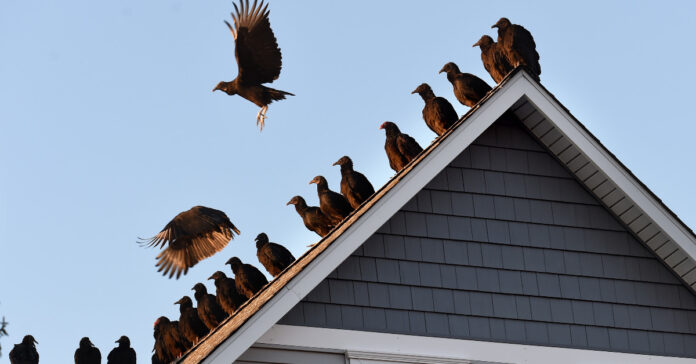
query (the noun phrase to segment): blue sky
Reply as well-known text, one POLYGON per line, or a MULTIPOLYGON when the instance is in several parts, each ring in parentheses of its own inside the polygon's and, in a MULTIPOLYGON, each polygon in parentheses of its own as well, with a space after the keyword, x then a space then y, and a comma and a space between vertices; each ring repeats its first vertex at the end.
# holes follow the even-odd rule
POLYGON ((421 119, 422 100, 409 92, 428 81, 437 95, 447 97, 462 115, 468 109, 455 101, 448 81, 436 72, 449 60, 492 83, 481 63, 479 50, 471 47, 503 15, 533 32, 541 57, 542 83, 649 187, 690 226, 696 227, 695 197, 692 192, 695 120, 692 110, 695 73, 689 70, 696 53, 692 43, 694 6, 691 2, 633 3, 599 1, 567 2, 361 1, 271 1, 271 23, 283 52, 283 73, 272 86, 298 95, 271 105, 263 134, 255 126, 256 106, 245 100, 210 91, 220 81, 236 77, 233 40, 223 23, 232 9, 232 1, 49 1, 3 0, 0 4, 0 313, 10 322, 0 363, 8 363, 7 353, 27 332, 36 336, 44 362, 69 362, 81 337, 89 336, 105 356, 121 334, 129 335, 142 362, 148 362, 152 345, 152 323, 159 316, 179 317, 175 301, 216 270, 230 271, 223 263, 234 254, 257 265, 253 239, 261 230, 299 256, 319 238, 305 229, 293 208, 284 204, 297 193, 316 205, 315 186, 307 183, 319 173, 338 191, 339 169, 330 165, 346 153, 378 188, 392 175, 383 148, 382 121, 391 120, 426 146, 434 137, 421 119), (163 279, 154 269, 156 250, 139 248, 135 238, 153 236, 178 212, 200 204, 224 210, 242 232, 224 251, 199 264, 180 280, 163 279))

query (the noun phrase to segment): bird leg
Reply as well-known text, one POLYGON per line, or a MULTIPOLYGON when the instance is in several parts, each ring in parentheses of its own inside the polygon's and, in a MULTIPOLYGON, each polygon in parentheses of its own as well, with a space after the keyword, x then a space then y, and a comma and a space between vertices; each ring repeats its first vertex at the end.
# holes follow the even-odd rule
POLYGON ((263 106, 259 111, 257 115, 257 126, 260 125, 260 131, 262 131, 265 125, 266 113, 268 106, 263 106))

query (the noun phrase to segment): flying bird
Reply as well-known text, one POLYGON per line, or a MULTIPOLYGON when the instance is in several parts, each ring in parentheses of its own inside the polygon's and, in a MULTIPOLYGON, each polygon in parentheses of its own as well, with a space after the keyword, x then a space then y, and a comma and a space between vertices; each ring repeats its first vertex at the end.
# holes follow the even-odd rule
POLYGON ((334 166, 339 165, 341 168, 341 173, 342 177, 340 185, 341 193, 355 210, 366 200, 376 192, 367 178, 361 173, 354 170, 352 161, 348 156, 344 156, 333 164, 334 166))
POLYGON ((39 364, 39 355, 36 349, 35 344, 39 344, 32 335, 26 335, 20 344, 15 344, 13 348, 9 353, 9 357, 11 364, 39 364))
POLYGON ((235 275, 235 283, 238 292, 244 295, 248 298, 250 298, 264 287, 268 282, 265 276, 255 267, 249 264, 245 264, 237 257, 232 257, 225 263, 230 265, 232 270, 235 275))
POLYGON ((410 136, 404 133, 401 133, 397 125, 392 122, 386 121, 380 127, 380 129, 384 129, 386 134, 385 149, 391 167, 394 171, 398 172, 402 169, 424 149, 410 136))
POLYGON ((157 257, 158 272, 163 271, 163 276, 169 274, 169 279, 176 275, 177 279, 200 261, 213 255, 223 249, 233 237, 235 232, 239 236, 240 232, 230 220, 224 212, 203 206, 196 206, 188 210, 180 213, 165 226, 160 233, 149 239, 141 239, 142 245, 163 247, 169 245, 157 257))
POLYGON ((344 196, 329 189, 327 180, 322 176, 315 176, 308 184, 317 184, 317 193, 319 198, 321 211, 328 217, 334 226, 338 224, 353 211, 353 208, 344 196))
POLYGON ((95 347, 88 337, 84 337, 80 340, 79 347, 75 352, 74 355, 75 364, 101 364, 101 354, 98 348, 95 347))
POLYGON ((111 350, 107 357, 107 364, 136 364, 136 353, 130 345, 130 339, 126 336, 122 336, 115 342, 119 344, 117 347, 111 350))
POLYGON ((521 66, 526 66, 538 80, 541 70, 539 61, 540 57, 537 51, 535 42, 530 32, 521 25, 512 24, 509 19, 504 17, 497 20, 499 21, 490 28, 498 28, 498 41, 510 65, 514 67, 521 66))
POLYGON ((174 303, 179 305, 180 316, 179 319, 179 330, 184 337, 193 344, 197 343, 197 342, 208 334, 210 330, 203 322, 200 318, 197 309, 193 306, 193 302, 189 296, 183 296, 181 299, 174 303))
POLYGON ((207 279, 213 279, 216 287, 216 293, 217 301, 221 308, 230 315, 231 315, 248 299, 237 291, 235 279, 229 278, 221 271, 217 271, 207 279))
POLYGON ((425 103, 425 105, 422 111, 423 118, 429 128, 439 136, 445 133, 459 118, 458 114, 448 100, 442 97, 437 97, 431 88, 427 83, 423 83, 416 88, 412 93, 413 94, 418 93, 425 103))
POLYGON ((161 316, 155 321, 154 328, 154 334, 155 342, 154 349, 158 360, 162 363, 170 363, 182 355, 187 350, 191 347, 192 343, 185 338, 180 331, 178 321, 170 321, 166 316, 161 316))
POLYGON ((276 243, 270 242, 268 236, 262 232, 256 237, 257 257, 259 261, 272 276, 276 277, 287 267, 295 261, 295 258, 288 249, 281 245, 276 243))
POLYGON ((231 13, 234 26, 225 21, 235 40, 235 57, 237 61, 238 69, 237 77, 231 82, 221 81, 212 91, 220 90, 230 95, 238 95, 252 102, 261 108, 257 115, 257 124, 263 129, 265 122, 268 105, 274 101, 285 99, 287 95, 295 96, 294 94, 261 85, 265 83, 271 83, 279 77, 282 66, 282 56, 268 18, 270 12, 262 0, 258 6, 256 0, 250 8, 248 0, 240 0, 239 8, 234 3, 235 13, 231 13))
POLYGON ((334 227, 329 218, 321 211, 319 207, 313 206, 308 206, 305 200, 300 196, 295 196, 285 205, 294 205, 297 213, 299 214, 303 221, 306 228, 322 237, 326 236, 334 227))
POLYGON ((201 283, 198 283, 191 289, 195 291, 194 296, 197 302, 197 309, 198 315, 203 323, 211 330, 217 327, 228 315, 220 306, 217 301, 217 299, 214 295, 207 293, 207 287, 201 283))
POLYGON ((492 88, 484 81, 475 75, 468 73, 462 73, 454 62, 449 62, 443 66, 439 73, 446 72, 447 78, 451 84, 452 84, 455 96, 460 103, 466 106, 472 107, 478 103, 492 88))
POLYGON ((500 43, 496 43, 489 35, 484 35, 472 46, 474 47, 478 46, 481 51, 481 58, 485 68, 496 83, 500 83, 510 71, 511 71, 515 68, 510 65, 500 43))

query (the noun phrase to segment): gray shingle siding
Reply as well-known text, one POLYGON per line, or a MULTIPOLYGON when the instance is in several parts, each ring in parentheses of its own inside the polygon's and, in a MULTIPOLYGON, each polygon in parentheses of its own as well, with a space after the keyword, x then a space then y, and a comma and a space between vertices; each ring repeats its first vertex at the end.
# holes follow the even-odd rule
POLYGON ((557 161, 520 126, 499 121, 458 157, 397 213, 279 323, 286 324, 566 347, 673 356, 696 357, 696 297, 557 161))

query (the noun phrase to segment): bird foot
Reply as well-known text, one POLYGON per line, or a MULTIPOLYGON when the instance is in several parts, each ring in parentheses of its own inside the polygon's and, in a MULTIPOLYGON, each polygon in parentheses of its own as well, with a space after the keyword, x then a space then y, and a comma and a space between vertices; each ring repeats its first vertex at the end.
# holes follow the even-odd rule
POLYGON ((260 131, 262 131, 265 125, 265 119, 267 118, 266 115, 267 107, 262 107, 257 114, 257 126, 260 126, 260 131))

